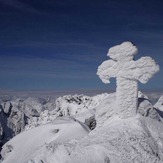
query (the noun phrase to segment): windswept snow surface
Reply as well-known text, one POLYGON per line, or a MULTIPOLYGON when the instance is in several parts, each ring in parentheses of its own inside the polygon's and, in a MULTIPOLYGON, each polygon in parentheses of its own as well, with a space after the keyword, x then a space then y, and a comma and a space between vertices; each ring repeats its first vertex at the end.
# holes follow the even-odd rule
POLYGON ((3 163, 25 163, 36 156, 40 154, 36 152, 39 150, 38 149, 42 147, 48 146, 48 144, 54 141, 56 144, 65 142, 76 138, 80 138, 86 135, 89 131, 89 129, 83 124, 78 123, 78 122, 73 119, 67 118, 59 118, 54 121, 48 124, 37 127, 31 130, 29 130, 18 135, 8 142, 3 146, 2 156, 5 160, 4 159, 3 163))

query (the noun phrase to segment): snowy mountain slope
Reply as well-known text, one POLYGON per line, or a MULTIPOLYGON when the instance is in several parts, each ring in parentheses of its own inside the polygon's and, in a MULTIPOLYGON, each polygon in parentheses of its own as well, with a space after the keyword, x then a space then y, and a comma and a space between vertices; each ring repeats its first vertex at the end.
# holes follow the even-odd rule
POLYGON ((89 131, 89 129, 85 126, 72 119, 68 118, 60 118, 48 124, 40 126, 28 131, 22 133, 12 139, 3 146, 2 155, 5 159, 2 163, 24 163, 28 161, 33 158, 36 154, 37 151, 40 147, 45 146, 49 143, 55 141, 55 143, 63 143, 66 141, 77 138, 80 138, 86 135, 89 131))
POLYGON ((66 116, 70 116, 84 112, 95 106, 97 106, 104 96, 107 96, 107 94, 103 94, 105 95, 99 95, 95 98, 83 95, 66 95, 62 97, 60 97, 56 99, 47 99, 30 97, 16 98, 17 97, 11 98, 2 98, 0 101, 0 124, 3 131, 3 138, 1 135, 0 141, 1 139, 0 149, 2 145, 3 144, 14 136, 18 134, 26 129, 29 129, 39 125, 45 124, 52 121, 57 117, 66 116))
MULTIPOLYGON (((84 127, 83 122, 92 129, 87 138, 84 138, 80 140, 73 140, 69 142, 66 138, 62 143, 59 143, 58 140, 61 135, 62 138, 62 134, 56 139, 51 139, 51 136, 49 136, 48 141, 41 144, 41 142, 36 145, 38 148, 33 149, 35 156, 28 153, 29 152, 25 147, 23 153, 27 153, 31 157, 27 157, 31 163, 37 163, 41 160, 45 163, 49 163, 54 162, 58 163, 62 162, 63 163, 67 160, 70 162, 78 162, 80 160, 84 162, 93 163, 100 162, 109 162, 110 159, 114 163, 114 161, 117 163, 124 158, 119 157, 110 155, 109 153, 119 153, 123 155, 128 154, 122 151, 127 150, 125 146, 123 150, 123 147, 120 152, 118 148, 120 144, 113 150, 110 143, 107 148, 99 143, 105 144, 105 137, 112 142, 113 134, 117 135, 117 139, 121 138, 121 143, 122 141, 130 147, 130 138, 127 137, 128 133, 132 140, 134 136, 133 137, 132 132, 137 134, 135 142, 146 141, 145 147, 141 144, 135 147, 135 144, 132 148, 138 151, 135 155, 140 154, 138 162, 146 155, 151 152, 151 157, 147 157, 147 162, 153 158, 157 160, 157 162, 162 159, 160 155, 162 155, 162 137, 163 133, 158 133, 159 130, 162 130, 162 124, 160 120, 160 116, 156 110, 146 96, 139 92, 139 102, 138 113, 143 116, 148 118, 143 118, 140 116, 138 116, 126 125, 127 123, 118 119, 117 119, 114 111, 115 107, 115 93, 109 94, 103 94, 92 97, 77 95, 70 95, 61 97, 56 100, 48 100, 42 103, 44 110, 39 116, 32 117, 28 120, 28 124, 26 127, 26 131, 21 134, 26 135, 25 132, 31 131, 31 138, 36 135, 35 132, 35 128, 40 128, 41 131, 38 129, 38 133, 44 132, 45 129, 40 127, 46 126, 44 124, 52 126, 55 123, 60 123, 55 121, 56 118, 61 116, 63 117, 67 117, 64 121, 65 125, 68 127, 66 123, 69 123, 68 116, 70 118, 72 117, 81 122, 79 122, 84 127), (143 151, 141 148, 146 148, 146 146, 149 146, 147 151, 143 151), (134 122, 138 122, 135 129, 134 126, 134 122), (60 153, 64 154, 61 159, 60 153), (120 129, 119 125, 120 126, 124 129, 120 129), (113 133, 111 138, 110 133, 113 133), (135 132, 138 130, 141 132, 135 132), (124 122, 125 124, 121 126, 124 122), (73 149, 75 151, 70 151, 73 149), (113 132, 113 128, 115 131, 113 132), (105 135, 103 139, 103 135, 105 135), (124 135, 125 137, 121 137, 124 135), (67 150, 69 151, 67 154, 67 150), (71 153, 69 156, 69 152, 71 153), (96 157, 92 157, 95 155, 96 157)), ((19 141, 19 135, 4 145, 4 148, 2 152, 2 156, 7 160, 7 155, 11 153, 6 151, 10 151, 11 146, 7 147, 6 145, 14 140, 19 141)), ((126 163, 133 158, 125 156, 124 162, 126 163)), ((12 147, 15 146, 18 150, 21 145, 17 145, 13 144, 12 147)), ((83 132, 83 127, 81 127, 78 132, 83 132)), ((18 154, 11 155, 10 159, 11 158, 20 154, 16 153, 18 154)), ((26 140, 27 138, 22 135, 22 139, 26 140)), ((71 133, 76 135, 76 131, 71 133)), ((62 132, 65 136, 66 131, 62 132)), ((49 133, 48 128, 46 131, 49 133)), ((32 142, 34 145, 35 146, 35 142, 32 142)), ((79 138, 77 135, 75 138, 79 138)))

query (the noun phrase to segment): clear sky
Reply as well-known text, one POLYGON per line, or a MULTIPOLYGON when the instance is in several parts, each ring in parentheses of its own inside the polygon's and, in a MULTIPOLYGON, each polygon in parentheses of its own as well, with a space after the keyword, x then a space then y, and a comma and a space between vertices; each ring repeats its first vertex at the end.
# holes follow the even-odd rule
POLYGON ((115 80, 110 81, 113 83, 106 85, 102 83, 96 74, 97 68, 104 60, 108 59, 106 55, 109 48, 125 41, 132 41, 138 46, 139 52, 136 58, 137 59, 143 56, 152 56, 160 66, 161 70, 158 74, 145 85, 140 84, 140 89, 148 89, 163 90, 163 7, 163 0, 0 0, 0 90, 63 90, 86 89, 102 89, 111 90, 115 89, 115 80))

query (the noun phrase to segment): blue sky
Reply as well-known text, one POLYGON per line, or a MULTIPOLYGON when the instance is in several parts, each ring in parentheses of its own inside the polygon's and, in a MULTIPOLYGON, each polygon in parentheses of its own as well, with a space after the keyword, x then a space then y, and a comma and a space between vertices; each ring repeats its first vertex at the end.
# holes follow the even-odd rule
POLYGON ((111 84, 107 85, 102 83, 96 74, 97 68, 104 60, 108 59, 106 56, 107 52, 110 47, 121 43, 128 40, 133 42, 138 46, 139 52, 136 57, 137 59, 143 56, 152 56, 160 66, 161 70, 158 74, 145 85, 140 84, 140 89, 159 90, 163 90, 163 9, 162 11, 163 1, 159 0, 107 0, 32 0, 0 0, 0 89, 3 90, 63 90, 94 89, 115 90, 115 80, 112 80, 111 84))

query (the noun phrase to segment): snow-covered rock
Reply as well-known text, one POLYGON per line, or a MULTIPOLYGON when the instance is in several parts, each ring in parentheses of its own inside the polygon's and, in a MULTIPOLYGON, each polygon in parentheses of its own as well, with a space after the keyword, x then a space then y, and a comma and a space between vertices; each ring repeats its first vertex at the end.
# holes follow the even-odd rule
POLYGON ((62 97, 57 98, 54 102, 54 100, 50 100, 47 104, 46 102, 45 108, 49 108, 48 110, 43 110, 45 111, 41 112, 39 117, 34 117, 29 119, 28 121, 28 125, 26 125, 25 129, 27 130, 40 125, 48 123, 52 121, 58 117, 68 116, 69 117, 74 117, 79 120, 83 122, 83 123, 91 117, 94 116, 94 111, 93 109, 100 104, 101 101, 103 101, 103 99, 107 98, 108 94, 104 93, 96 96, 91 97, 83 95, 66 95, 62 97), (50 107, 51 105, 53 109, 50 108, 50 107))
POLYGON ((7 101, 8 102, 3 102, 1 103, 4 113, 9 114, 11 110, 12 106, 11 102, 7 101))
POLYGON ((153 119, 157 119, 155 120, 159 121, 161 120, 161 118, 159 114, 151 102, 147 99, 143 98, 139 98, 138 101, 138 113, 142 115, 142 116, 149 117, 153 119))
POLYGON ((43 99, 39 98, 33 98, 29 97, 27 98, 23 101, 24 107, 23 105, 22 110, 27 117, 34 116, 39 116, 41 112, 45 109, 44 106, 44 104, 47 102, 43 99))
POLYGON ((161 96, 157 102, 154 106, 154 107, 160 111, 162 111, 163 113, 163 96, 161 96))
POLYGON ((69 95, 61 97, 56 100, 56 107, 58 110, 60 115, 65 116, 71 116, 87 111, 88 109, 92 109, 93 108, 97 105, 97 101, 93 100, 91 97, 82 95, 69 95))

